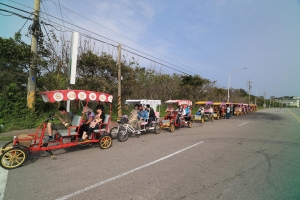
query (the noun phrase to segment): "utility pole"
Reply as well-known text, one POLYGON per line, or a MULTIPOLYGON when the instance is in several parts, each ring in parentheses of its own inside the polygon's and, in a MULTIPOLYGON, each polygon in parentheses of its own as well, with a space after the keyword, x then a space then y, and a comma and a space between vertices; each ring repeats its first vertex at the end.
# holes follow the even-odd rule
POLYGON ((32 31, 31 48, 31 50, 33 54, 33 59, 30 66, 29 72, 27 94, 27 105, 29 109, 34 110, 35 110, 36 90, 36 57, 38 50, 38 45, 39 25, 39 20, 40 4, 40 0, 35 0, 34 3, 34 10, 33 23, 31 27, 32 31))
POLYGON ((253 82, 249 79, 247 83, 248 87, 249 101, 249 105, 250 103, 250 89, 252 88, 251 83, 253 82))
POLYGON ((265 103, 265 97, 267 93, 264 91, 264 105, 265 103))
POLYGON ((120 120, 122 115, 121 104, 121 46, 119 43, 118 48, 118 121, 120 120))

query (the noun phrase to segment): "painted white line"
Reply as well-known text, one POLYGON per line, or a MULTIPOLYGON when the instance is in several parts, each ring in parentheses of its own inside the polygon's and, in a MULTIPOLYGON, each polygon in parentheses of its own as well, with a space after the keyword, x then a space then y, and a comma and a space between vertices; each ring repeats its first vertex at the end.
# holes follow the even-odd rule
POLYGON ((240 126, 247 124, 249 121, 248 121, 244 123, 239 125, 240 126))
POLYGON ((133 169, 121 174, 111 178, 105 180, 97 183, 93 185, 89 186, 77 191, 57 199, 55 200, 65 200, 80 194, 107 183, 120 178, 127 175, 132 173, 136 171, 152 165, 159 162, 171 157, 182 152, 187 150, 200 144, 204 142, 202 141, 195 144, 180 150, 174 153, 168 155, 157 160, 153 161, 149 163, 133 169))
POLYGON ((3 200, 4 198, 4 194, 6 186, 8 171, 9 170, 3 169, 1 166, 0 168, 0 200, 3 200))

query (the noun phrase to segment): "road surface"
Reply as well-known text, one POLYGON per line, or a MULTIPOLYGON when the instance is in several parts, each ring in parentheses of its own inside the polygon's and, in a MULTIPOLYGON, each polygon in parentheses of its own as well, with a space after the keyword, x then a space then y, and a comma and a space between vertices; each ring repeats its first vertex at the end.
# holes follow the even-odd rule
POLYGON ((272 108, 228 119, 216 120, 214 122, 194 123, 192 128, 185 127, 177 130, 173 133, 163 130, 157 135, 150 133, 142 135, 138 138, 133 137, 124 142, 113 141, 113 145, 110 149, 102 150, 97 145, 86 147, 77 147, 55 151, 56 160, 52 160, 49 155, 43 152, 36 154, 22 167, 8 171, 7 181, 4 195, 4 199, 79 199, 131 199, 135 200, 150 199, 187 199, 263 199, 281 200, 286 199, 300 199, 300 109, 272 108))

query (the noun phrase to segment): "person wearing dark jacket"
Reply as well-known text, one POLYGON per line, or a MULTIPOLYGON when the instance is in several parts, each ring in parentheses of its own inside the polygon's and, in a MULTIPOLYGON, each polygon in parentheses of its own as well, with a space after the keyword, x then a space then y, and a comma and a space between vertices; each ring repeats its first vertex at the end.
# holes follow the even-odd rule
POLYGON ((151 122, 154 121, 155 121, 156 118, 153 108, 152 109, 148 103, 146 106, 147 108, 148 113, 149 111, 149 117, 148 124, 149 128, 151 126, 151 122))

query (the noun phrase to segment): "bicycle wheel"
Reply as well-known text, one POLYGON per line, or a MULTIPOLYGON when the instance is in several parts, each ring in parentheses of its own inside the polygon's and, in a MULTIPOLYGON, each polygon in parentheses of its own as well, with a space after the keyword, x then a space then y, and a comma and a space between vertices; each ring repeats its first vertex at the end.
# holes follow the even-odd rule
POLYGON ((128 138, 129 135, 127 131, 122 129, 121 128, 117 134, 117 137, 120 142, 125 142, 128 138))
POLYGON ((110 134, 113 139, 117 139, 118 137, 118 127, 113 127, 112 129, 111 127, 110 134))

